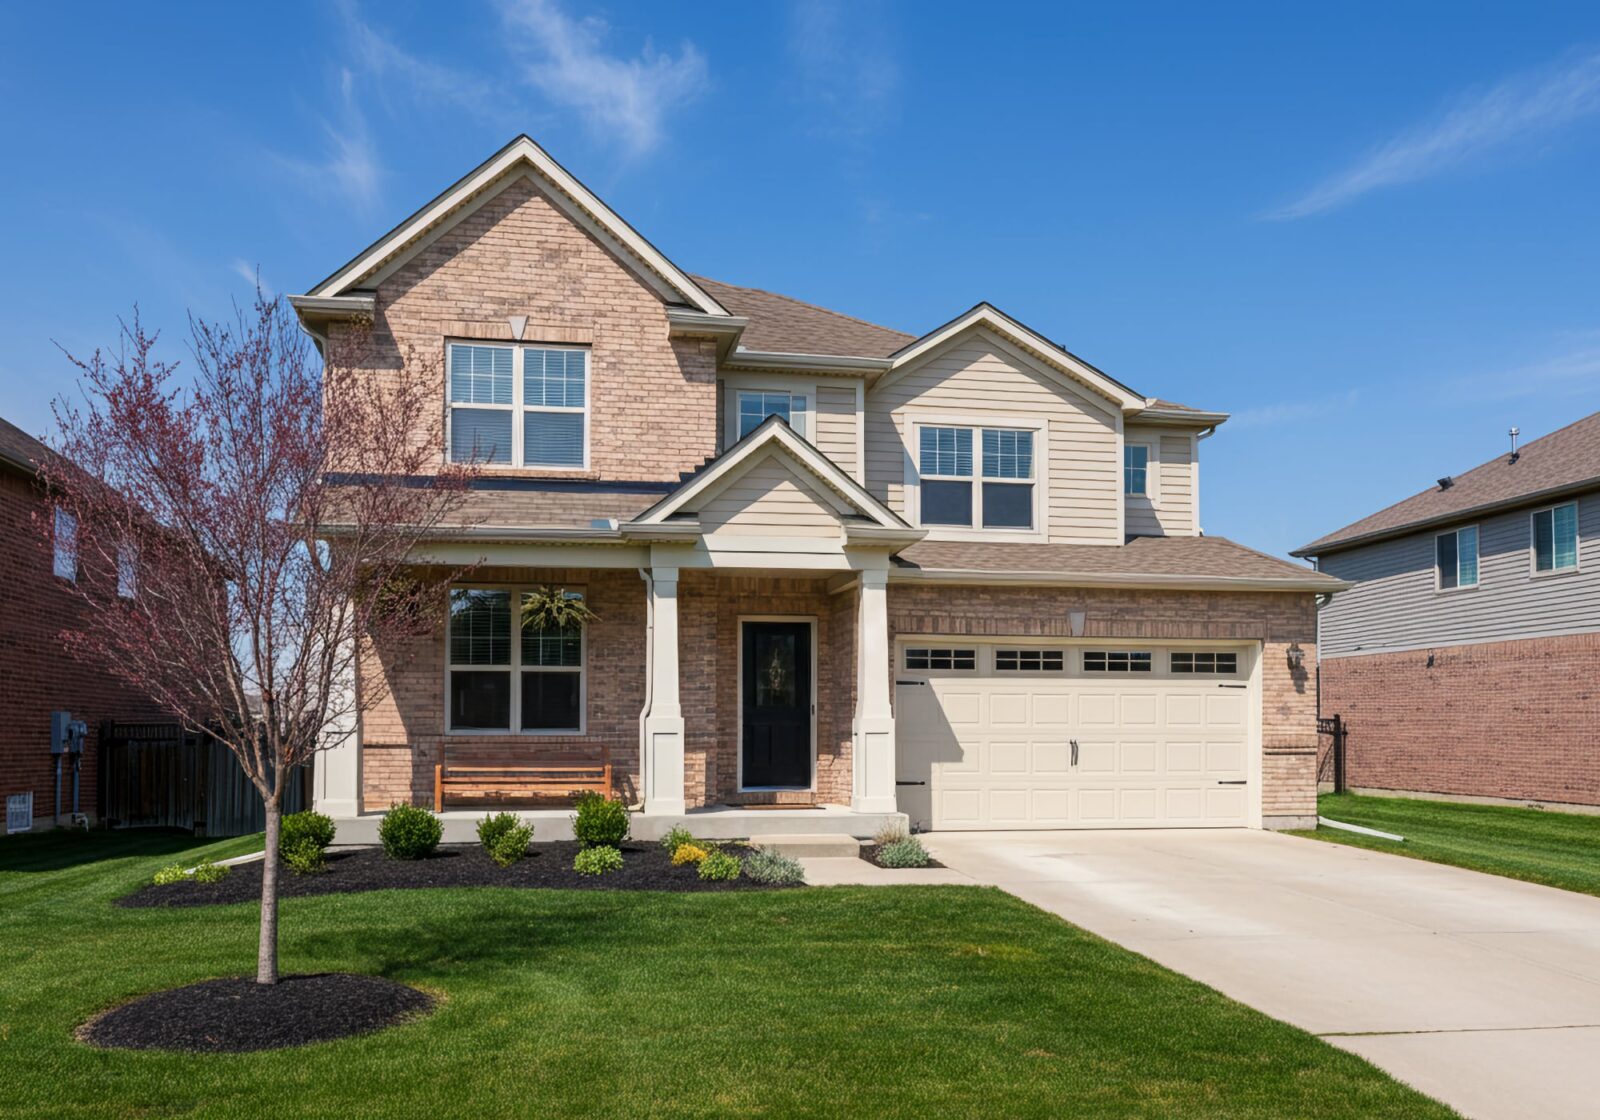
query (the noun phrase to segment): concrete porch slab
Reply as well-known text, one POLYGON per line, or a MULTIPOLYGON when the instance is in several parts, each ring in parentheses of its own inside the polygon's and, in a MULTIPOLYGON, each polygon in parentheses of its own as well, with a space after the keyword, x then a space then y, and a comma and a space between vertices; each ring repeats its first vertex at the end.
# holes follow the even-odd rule
POLYGON ((807 858, 859 858, 860 841, 854 837, 840 834, 805 834, 793 835, 785 834, 756 837, 752 842, 761 849, 798 859, 807 858))

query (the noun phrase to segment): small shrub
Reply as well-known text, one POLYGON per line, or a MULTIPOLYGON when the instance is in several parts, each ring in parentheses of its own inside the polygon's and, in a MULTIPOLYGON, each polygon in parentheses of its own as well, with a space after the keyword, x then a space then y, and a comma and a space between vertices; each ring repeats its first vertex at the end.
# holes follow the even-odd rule
POLYGON ((685 864, 698 864, 708 856, 708 850, 696 843, 689 842, 679 845, 673 853, 671 863, 675 866, 681 866, 685 864))
POLYGON ((803 885, 805 881, 803 866, 796 860, 777 852, 757 850, 744 858, 744 872, 751 878, 764 884, 786 886, 803 885))
POLYGON ((185 868, 180 863, 174 863, 163 867, 156 872, 153 878, 154 885, 161 886, 184 881, 188 877, 185 868))
POLYGON ((579 850, 574 861, 574 871, 586 875, 601 875, 622 869, 623 859, 620 851, 615 847, 600 845, 579 850))
POLYGON ((477 834, 480 844, 486 853, 492 854, 496 841, 505 834, 518 827, 520 823, 519 818, 514 814, 507 811, 491 815, 487 815, 477 823, 477 834))
POLYGON ((919 840, 911 837, 906 837, 880 847, 875 856, 879 865, 888 868, 914 868, 926 866, 930 861, 929 855, 919 840))
POLYGON ((737 879, 741 873, 742 865, 739 857, 720 850, 713 850, 699 861, 699 876, 702 880, 719 881, 729 881, 737 879))
POLYGON ((587 792, 579 795, 576 801, 577 813, 572 817, 574 836, 584 847, 605 846, 616 848, 628 837, 631 825, 626 805, 620 800, 606 798, 597 793, 587 792))
POLYGON ((669 856, 674 856, 681 846, 695 843, 695 839, 690 831, 680 826, 673 826, 661 840, 661 846, 669 856))
POLYGON ((533 826, 517 822, 511 829, 498 833, 487 849, 490 858, 500 867, 507 868, 520 860, 525 856, 534 832, 533 826))
POLYGON ((280 846, 281 859, 291 872, 302 875, 319 873, 327 869, 323 847, 312 837, 302 836, 293 846, 280 846))
POLYGON ((898 821, 891 821, 880 826, 873 838, 873 843, 881 848, 908 838, 909 834, 904 824, 898 821))
POLYGON ((442 824, 430 810, 406 804, 396 803, 382 818, 379 828, 379 838, 386 855, 393 859, 412 860, 424 858, 434 851, 442 838, 442 824))
POLYGON ((286 856, 290 850, 307 842, 313 843, 319 852, 326 849, 333 841, 337 829, 329 816, 310 810, 282 816, 280 827, 279 852, 286 856))
POLYGON ((219 882, 227 876, 232 868, 228 866, 215 863, 207 856, 201 860, 194 870, 193 877, 197 883, 206 884, 214 884, 219 882))

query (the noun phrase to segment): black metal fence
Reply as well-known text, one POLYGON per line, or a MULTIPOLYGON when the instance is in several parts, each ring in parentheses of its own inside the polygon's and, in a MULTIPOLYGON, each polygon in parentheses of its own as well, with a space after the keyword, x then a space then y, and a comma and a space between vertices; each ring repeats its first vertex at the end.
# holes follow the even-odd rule
POLYGON ((1339 713, 1329 717, 1318 717, 1318 734, 1330 737, 1330 747, 1322 759, 1318 777, 1319 782, 1331 782, 1335 793, 1343 793, 1346 789, 1346 775, 1348 727, 1339 713))
MULTIPOLYGON (((99 810, 102 822, 112 827, 173 827, 215 837, 249 834, 265 828, 264 809, 260 795, 229 748, 209 736, 192 735, 177 724, 109 722, 100 725, 98 770, 99 810)), ((296 812, 310 805, 311 767, 303 766, 292 775, 285 794, 284 812, 296 812)))

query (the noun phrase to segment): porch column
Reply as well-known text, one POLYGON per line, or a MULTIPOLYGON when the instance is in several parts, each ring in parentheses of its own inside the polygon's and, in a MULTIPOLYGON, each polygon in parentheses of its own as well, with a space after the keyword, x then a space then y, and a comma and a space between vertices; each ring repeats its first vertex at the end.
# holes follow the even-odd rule
POLYGON ((853 809, 863 812, 894 812, 897 808, 895 779, 896 773, 894 724, 890 695, 890 664, 887 607, 887 570, 868 570, 861 573, 858 604, 856 713, 853 723, 853 809))
POLYGON ((336 683, 331 705, 338 714, 320 736, 325 746, 316 753, 313 763, 313 806, 318 812, 337 818, 357 816, 360 806, 360 768, 361 740, 356 698, 356 682, 357 662, 352 638, 346 637, 340 653, 347 667, 336 683))
POLYGON ((644 811, 648 814, 681 814, 685 812, 684 775, 684 748, 685 728, 680 706, 679 678, 678 569, 673 567, 654 567, 651 574, 650 685, 650 706, 644 725, 642 771, 644 790, 644 811))

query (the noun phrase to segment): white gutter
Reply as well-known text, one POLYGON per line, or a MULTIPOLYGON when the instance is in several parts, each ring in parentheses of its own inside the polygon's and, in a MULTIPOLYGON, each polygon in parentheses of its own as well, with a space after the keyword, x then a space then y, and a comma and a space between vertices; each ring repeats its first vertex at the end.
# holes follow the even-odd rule
POLYGON ((1185 590, 1210 590, 1309 591, 1330 593, 1350 588, 1351 583, 1325 576, 1317 580, 1214 576, 1197 577, 1188 575, 1003 571, 952 569, 929 570, 898 567, 889 569, 889 580, 943 584, 1009 584, 1037 586, 1134 588, 1185 590))
POLYGON ((893 366, 893 360, 885 358, 757 351, 736 347, 725 361, 725 367, 739 369, 745 368, 781 370, 785 371, 798 370, 816 373, 832 373, 862 375, 885 372, 893 366))

